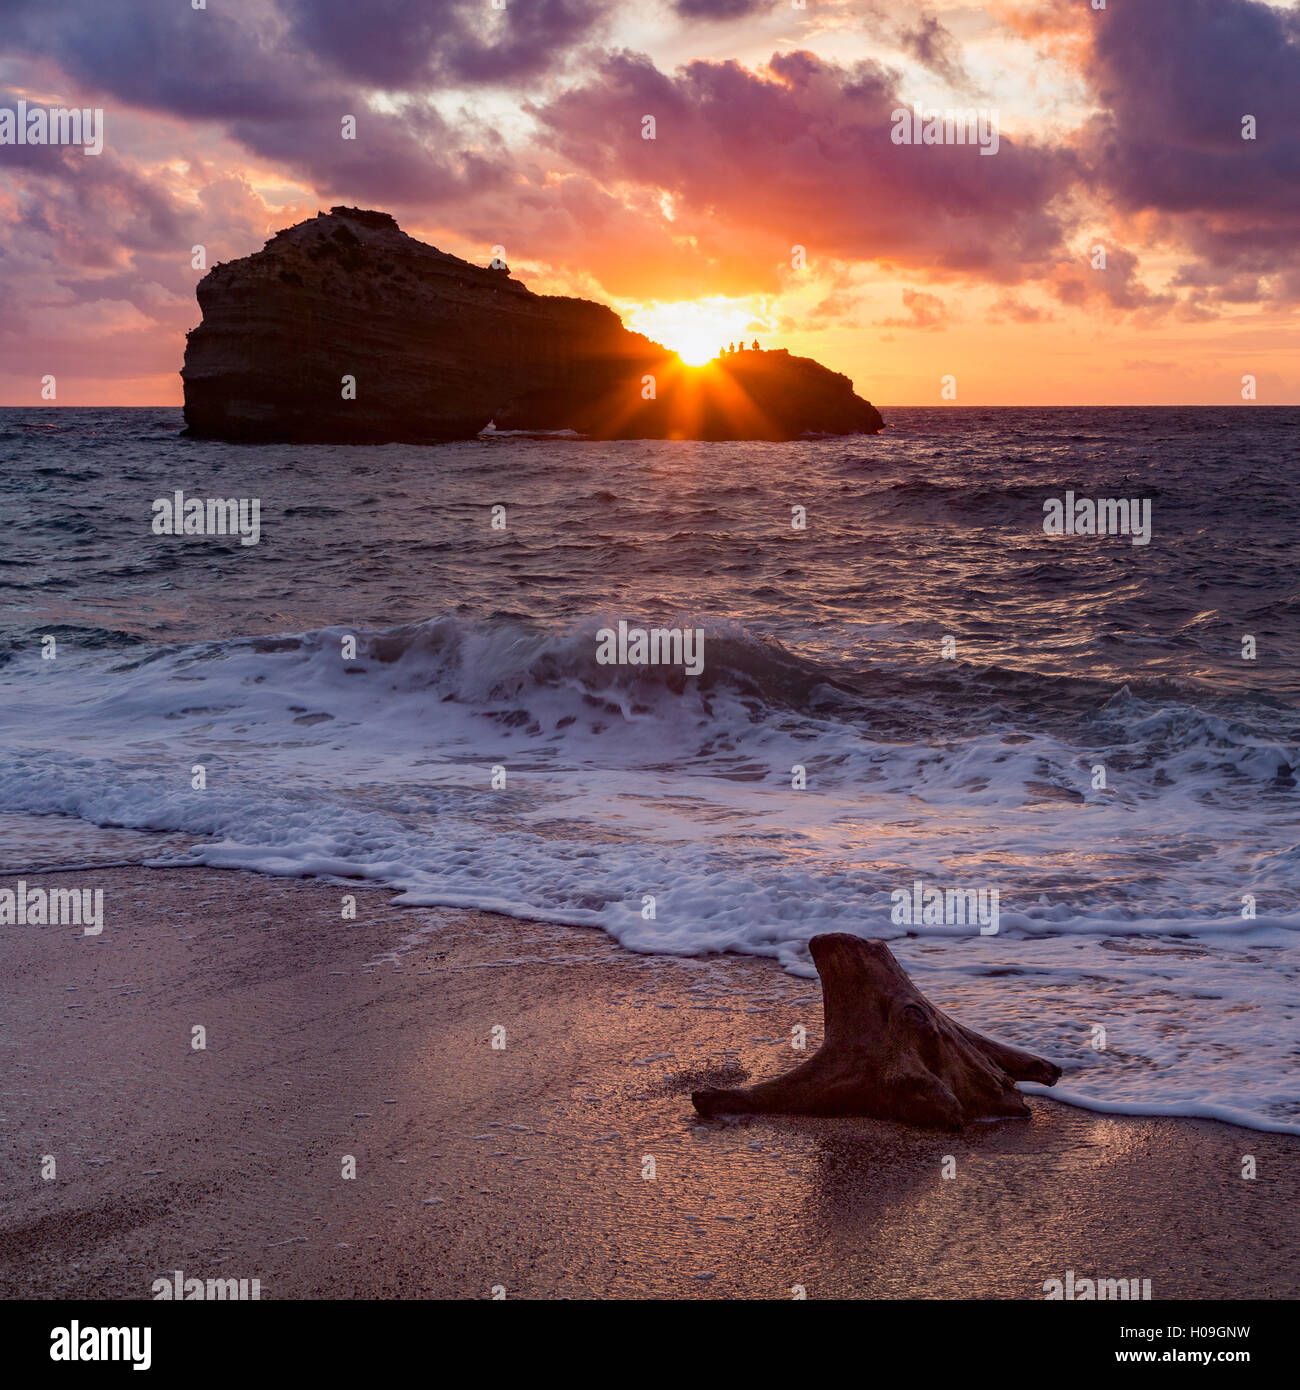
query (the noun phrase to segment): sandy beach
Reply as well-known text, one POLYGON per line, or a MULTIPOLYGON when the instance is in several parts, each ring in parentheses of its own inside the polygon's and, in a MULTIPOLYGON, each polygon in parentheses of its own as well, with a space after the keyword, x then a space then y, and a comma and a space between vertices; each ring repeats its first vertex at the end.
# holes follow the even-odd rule
MULTIPOLYGON (((386 891, 203 869, 96 869, 108 926, 97 938, 66 927, 8 928, 0 1061, 6 1201, 0 1235, 0 1297, 148 1297, 158 1277, 257 1278, 264 1298, 511 1298, 793 1298, 1039 1298, 1052 1277, 1150 1278, 1155 1298, 1290 1298, 1297 1282, 1296 1253, 1284 1219, 1300 1197, 1300 1147, 1291 1139, 1210 1122, 1101 1116, 1035 1097, 1030 1121, 976 1126, 956 1136, 857 1119, 697 1120, 688 1093, 702 1082, 765 1077, 791 1064, 790 1028, 805 1024, 810 1048, 820 1040, 819 988, 756 958, 635 957, 597 932, 540 925, 477 912, 396 908, 386 891), (342 895, 357 894, 357 922, 340 921, 342 895), (1244 1154, 1256 1156, 1257 1179, 1241 1179, 1244 1154), (56 1178, 41 1179, 42 1156, 55 1156, 56 1178), (205 1049, 190 1046, 195 1026, 206 1029, 205 1049)), ((40 875, 42 887, 84 885, 85 873, 40 875)))

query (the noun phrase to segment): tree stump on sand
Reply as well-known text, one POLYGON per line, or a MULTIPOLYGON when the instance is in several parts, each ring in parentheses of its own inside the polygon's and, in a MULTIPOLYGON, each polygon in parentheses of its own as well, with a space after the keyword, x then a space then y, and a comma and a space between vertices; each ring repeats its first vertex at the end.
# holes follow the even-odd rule
POLYGON ((918 1125, 956 1128, 976 1120, 1029 1116, 1028 1106, 1014 1083, 1024 1079, 1054 1085, 1062 1069, 1028 1052, 989 1040, 957 1023, 935 1007, 916 989, 884 943, 833 932, 811 938, 809 948, 823 985, 825 1040, 815 1056, 784 1076, 742 1089, 707 1089, 693 1092, 693 1105, 703 1115, 752 1113, 868 1116, 918 1125))

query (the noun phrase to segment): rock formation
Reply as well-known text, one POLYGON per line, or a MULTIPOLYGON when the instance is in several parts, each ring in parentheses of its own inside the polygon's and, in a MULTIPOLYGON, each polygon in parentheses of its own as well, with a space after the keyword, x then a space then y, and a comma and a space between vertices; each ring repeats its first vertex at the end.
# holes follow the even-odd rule
POLYGON ((812 938, 809 947, 823 985, 825 1040, 815 1056, 784 1076, 743 1089, 709 1089, 693 1092, 694 1107, 703 1115, 722 1113, 774 1113, 827 1115, 861 1115, 919 1125, 955 1128, 980 1119, 1029 1116, 1028 1106, 1014 1083, 1024 1079, 1053 1085, 1062 1073, 1056 1065, 1016 1048, 993 1041, 967 1029, 933 1006, 913 985, 884 943, 833 932, 812 938))
POLYGON ((850 379, 786 352, 736 353, 698 370, 684 366, 676 354, 625 328, 612 309, 577 298, 534 295, 503 266, 478 267, 408 237, 389 214, 338 207, 276 234, 259 253, 213 267, 196 288, 203 322, 188 335, 183 375, 187 432, 192 436, 256 442, 431 442, 472 437, 492 422, 501 430, 574 430, 594 438, 791 439, 805 433, 875 432, 884 426, 878 411, 854 394, 850 379))

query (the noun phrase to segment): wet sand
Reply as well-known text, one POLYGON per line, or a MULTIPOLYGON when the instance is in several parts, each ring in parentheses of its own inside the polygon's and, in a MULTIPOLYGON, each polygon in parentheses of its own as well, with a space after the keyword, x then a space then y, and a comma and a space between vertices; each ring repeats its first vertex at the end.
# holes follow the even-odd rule
POLYGON ((1048 1278, 1150 1278, 1154 1298, 1293 1298, 1300 1283, 1295 1233, 1300 1185, 1300 1143, 1207 1121, 1105 1117, 1034 1097, 1032 1121, 980 1125, 956 1137, 852 1119, 696 1120, 688 1092, 706 1079, 762 1078, 794 1063, 789 1030, 805 1024, 810 1049, 820 1041, 820 990, 758 959, 634 957, 597 932, 537 925, 477 912, 395 908, 387 891, 200 869, 97 869, 31 879, 44 887, 103 886, 107 926, 98 938, 62 927, 4 927, 0 998, 0 1165, 6 1197, 0 1222, 0 1297, 149 1297, 156 1277, 258 1278, 263 1298, 488 1298, 497 1286, 510 1298, 793 1298, 974 1298, 1041 1299, 1048 1278), (340 920, 341 898, 356 893, 358 922, 340 920), (1240 1177, 1245 1154, 1256 1156, 1257 1180, 1240 1177), (42 1155, 55 1156, 57 1177, 41 1179, 42 1155), (206 1049, 190 1046, 195 1025, 206 1029, 206 1049))

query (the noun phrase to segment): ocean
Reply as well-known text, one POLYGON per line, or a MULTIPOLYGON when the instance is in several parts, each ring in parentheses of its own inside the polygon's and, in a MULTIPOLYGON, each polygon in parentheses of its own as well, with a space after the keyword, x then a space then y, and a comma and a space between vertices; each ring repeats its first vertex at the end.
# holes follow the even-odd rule
POLYGON ((1066 1073, 1052 1095, 1099 1110, 1220 1117, 1245 1126, 1300 1132, 1300 792, 1300 409, 980 409, 885 409, 885 434, 787 443, 590 442, 500 434, 446 447, 243 447, 181 439, 179 409, 0 410, 0 801, 12 870, 63 828, 103 827, 115 862, 193 863, 388 885, 410 905, 460 905, 603 930, 632 952, 757 954, 809 976, 808 937, 835 929, 885 939, 924 992, 963 1022, 1052 1058, 1066 1073), (258 543, 227 535, 155 535, 153 502, 183 495, 258 500, 258 543), (702 633, 703 667, 603 665, 600 634, 622 623, 702 633), (1046 534, 1044 504, 1129 498, 1150 535, 1046 534), (997 920, 916 920, 910 908, 930 891, 996 895, 997 920))

